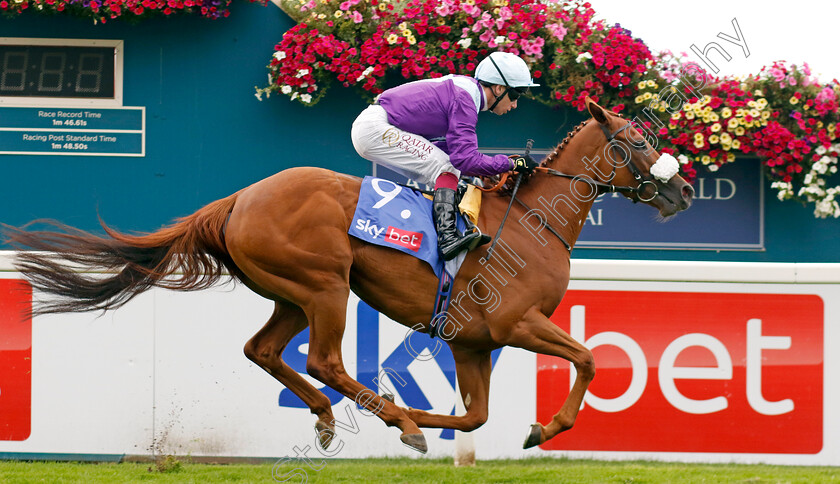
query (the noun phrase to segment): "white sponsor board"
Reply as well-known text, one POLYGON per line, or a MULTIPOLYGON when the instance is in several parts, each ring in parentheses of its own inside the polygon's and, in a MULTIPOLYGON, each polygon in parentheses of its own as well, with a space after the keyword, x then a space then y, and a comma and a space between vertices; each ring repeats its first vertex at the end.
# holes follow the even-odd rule
MULTIPOLYGON (((819 359, 786 368, 779 357, 801 349, 799 324, 794 318, 787 333, 765 316, 760 334, 752 322, 753 351, 746 357, 737 338, 697 326, 702 308, 685 308, 666 329, 674 334, 708 334, 670 347, 670 400, 662 399, 657 372, 665 353, 654 340, 617 324, 610 334, 624 334, 625 340, 595 335, 608 332, 592 306, 582 302, 561 310, 592 347, 597 361, 626 361, 625 369, 601 365, 590 395, 575 427, 542 447, 523 451, 522 443, 540 408, 559 408, 568 389, 568 363, 553 365, 564 373, 537 375, 538 357, 520 349, 505 348, 495 354, 491 382, 489 420, 473 433, 477 459, 561 456, 619 459, 649 458, 658 460, 832 465, 840 461, 840 420, 832 409, 840 408, 837 385, 840 363, 832 350, 840 344, 840 268, 831 264, 763 264, 573 260, 572 298, 609 297, 638 302, 635 306, 618 305, 610 310, 616 322, 633 314, 656 314, 661 299, 697 294, 753 299, 766 295, 803 296, 822 313, 820 341, 810 341, 808 348, 820 348, 819 359), (585 430, 601 421, 639 420, 634 413, 667 406, 662 418, 689 423, 678 431, 689 441, 698 440, 698 425, 731 427, 733 415, 751 419, 750 408, 739 404, 749 398, 741 387, 747 370, 755 377, 756 365, 745 371, 745 360, 764 361, 759 407, 782 409, 770 422, 781 429, 802 419, 821 435, 791 435, 769 429, 767 438, 779 440, 779 445, 750 447, 763 435, 746 436, 742 445, 725 441, 731 434, 711 433, 694 447, 676 440, 673 449, 657 447, 656 440, 670 439, 650 414, 645 439, 615 442, 616 435, 595 435, 585 430), (650 369, 643 389, 634 400, 629 396, 633 355, 619 343, 632 338, 650 369), (803 394, 796 388, 778 387, 771 375, 788 370, 804 381, 815 376, 820 383, 803 394), (682 419, 678 402, 710 400, 719 404, 726 399, 726 408, 682 419), (597 413, 602 402, 631 402, 617 411, 597 413), (688 346, 695 346, 697 363, 679 359, 688 346), (545 378, 561 398, 536 385, 545 378), (711 381, 709 388, 692 388, 699 378, 711 381), (694 372, 694 378, 688 366, 710 367, 694 372), (719 359, 704 360, 703 350, 719 359)), ((243 345, 269 319, 273 306, 241 285, 230 284, 199 292, 179 293, 154 288, 118 310, 105 313, 39 316, 32 320, 29 388, 24 377, 0 366, 0 408, 7 408, 16 391, 29 390, 29 399, 17 399, 16 418, 0 419, 0 456, 15 457, 21 454, 176 455, 279 458, 308 456, 315 465, 324 457, 315 442, 314 417, 278 382, 243 356, 243 345)), ((403 344, 408 329, 383 317, 351 295, 342 354, 348 373, 369 387, 384 368, 392 375, 380 379, 394 393, 398 404, 445 414, 455 411, 454 363, 446 348, 427 360, 414 359, 403 344)), ((331 392, 339 439, 326 457, 422 456, 399 443, 399 431, 360 411, 354 403, 331 392)), ((454 455, 453 432, 424 428, 431 458, 454 455)), ((284 358, 294 368, 303 372, 306 348, 305 335, 288 346, 284 358)), ((413 348, 433 351, 437 343, 421 333, 412 337, 413 348)), ((0 343, 0 361, 27 356, 18 349, 0 343)), ((20 279, 8 263, 8 256, 0 261, 0 280, 20 279)), ((734 331, 746 334, 746 320, 734 331)))

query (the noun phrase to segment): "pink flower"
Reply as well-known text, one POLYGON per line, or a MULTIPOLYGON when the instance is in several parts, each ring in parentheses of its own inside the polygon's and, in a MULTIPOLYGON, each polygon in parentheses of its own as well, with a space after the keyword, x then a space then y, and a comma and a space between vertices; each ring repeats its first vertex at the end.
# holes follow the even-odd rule
POLYGON ((834 92, 832 88, 828 87, 824 87, 818 94, 816 97, 816 101, 823 103, 830 100, 834 99, 834 92))
POLYGON ((520 44, 523 50, 526 54, 534 56, 538 58, 542 58, 542 50, 545 42, 543 38, 537 37, 532 40, 523 40, 520 44))
POLYGON ((363 21, 363 17, 361 13, 357 11, 353 11, 350 15, 351 19, 357 24, 361 23, 363 21))
POLYGON ((661 72, 661 74, 662 78, 669 82, 669 83, 679 78, 679 75, 671 71, 667 70, 661 72))
POLYGON ((472 17, 477 17, 481 14, 481 10, 477 5, 473 5, 461 4, 460 7, 462 11, 463 11, 472 17))
POLYGON ((553 37, 554 37, 558 40, 562 40, 565 36, 567 32, 566 27, 561 24, 547 24, 546 27, 553 37))

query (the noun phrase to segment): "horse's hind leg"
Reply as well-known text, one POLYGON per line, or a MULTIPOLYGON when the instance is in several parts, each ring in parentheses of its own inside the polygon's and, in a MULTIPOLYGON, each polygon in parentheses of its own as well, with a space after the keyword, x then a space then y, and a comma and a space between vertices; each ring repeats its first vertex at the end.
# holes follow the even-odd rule
MULTIPOLYGON (((245 267, 250 280, 270 294, 282 295, 300 306, 309 324, 310 334, 307 362, 307 372, 313 377, 346 396, 376 415, 389 426, 397 426, 403 432, 400 438, 405 444, 421 452, 426 452, 427 448, 424 436, 417 425, 396 405, 382 398, 347 374, 342 361, 341 344, 345 328, 346 310, 350 289, 345 275, 335 271, 310 272, 299 271, 294 275, 298 280, 278 276, 262 269, 255 264, 248 265, 244 262, 236 262, 240 268, 245 267)), ((323 432, 319 430, 321 440, 330 440, 332 432, 323 432)), ((303 380, 300 376, 291 372, 289 382, 303 380)), ((287 342, 294 334, 287 334, 287 342)), ((329 401, 323 396, 327 406, 329 401)))
POLYGON ((425 438, 417 425, 398 407, 352 378, 346 373, 341 356, 341 343, 345 328, 346 308, 349 295, 349 285, 336 283, 328 284, 325 280, 321 287, 328 288, 320 292, 311 294, 310 304, 302 305, 310 323, 310 342, 307 363, 307 372, 315 378, 343 394, 382 419, 389 426, 397 426, 402 432, 401 441, 408 446, 423 453, 427 451, 425 438))
POLYGON ((277 302, 271 318, 246 344, 244 348, 245 355, 252 361, 266 371, 300 398, 318 418, 316 426, 322 447, 326 449, 333 438, 334 421, 329 398, 302 377, 282 360, 282 353, 292 338, 306 328, 308 323, 304 312, 296 305, 284 302, 277 302))

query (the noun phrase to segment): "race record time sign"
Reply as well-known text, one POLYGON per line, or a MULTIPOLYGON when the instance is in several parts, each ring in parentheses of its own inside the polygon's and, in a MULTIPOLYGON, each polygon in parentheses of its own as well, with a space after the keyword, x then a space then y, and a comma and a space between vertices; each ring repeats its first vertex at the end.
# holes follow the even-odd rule
POLYGON ((141 157, 145 155, 145 107, 97 108, 49 107, 0 107, 0 154, 120 156, 136 156, 141 157))

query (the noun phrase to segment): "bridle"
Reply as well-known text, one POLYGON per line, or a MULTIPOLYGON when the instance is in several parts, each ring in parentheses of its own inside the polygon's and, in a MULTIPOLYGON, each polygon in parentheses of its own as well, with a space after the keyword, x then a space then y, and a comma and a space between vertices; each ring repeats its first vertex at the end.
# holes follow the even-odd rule
MULTIPOLYGON (((603 182, 590 177, 582 177, 579 175, 569 175, 547 167, 538 167, 536 171, 542 173, 582 181, 593 186, 598 190, 597 194, 608 193, 629 193, 635 195, 634 202, 650 202, 659 195, 658 188, 652 176, 648 175, 643 175, 633 161, 632 157, 628 157, 626 165, 635 179, 638 183, 637 187, 625 186, 619 186, 603 182), (644 193, 649 185, 654 190, 651 196, 645 198, 644 193)), ((611 152, 617 148, 617 142, 623 142, 615 138, 621 133, 633 125, 628 121, 625 125, 612 132, 604 124, 599 124, 609 143, 611 152)), ((613 180, 618 163, 611 161, 612 171, 609 180, 613 180)), ((622 158, 613 158, 613 160, 622 158)))
MULTIPOLYGON (((634 195, 633 202, 650 202, 659 195, 658 188, 651 175, 643 175, 633 161, 632 157, 628 157, 626 165, 635 179, 638 183, 637 187, 625 186, 619 186, 597 180, 591 177, 582 177, 578 175, 570 175, 548 167, 540 166, 536 168, 535 172, 581 181, 595 187, 598 195, 605 193, 629 193, 634 195), (649 197, 644 196, 645 186, 652 186, 653 194, 649 197)), ((612 132, 605 126, 599 123, 600 127, 604 133, 610 146, 610 150, 617 149, 617 142, 623 142, 615 138, 621 133, 631 127, 632 123, 628 121, 625 125, 612 132)), ((571 253, 572 247, 548 222, 540 217, 540 223, 563 243, 567 250, 571 253)), ((503 174, 500 183, 491 189, 481 189, 485 191, 494 191, 501 188, 507 180, 507 174, 503 174)), ((515 191, 512 195, 514 200, 530 213, 531 208, 519 199, 515 198, 515 191)), ((613 169, 608 181, 613 180, 618 163, 611 162, 613 169)), ((492 251, 492 245, 488 252, 488 259, 492 251)), ((504 224, 503 219, 499 232, 504 224)))

